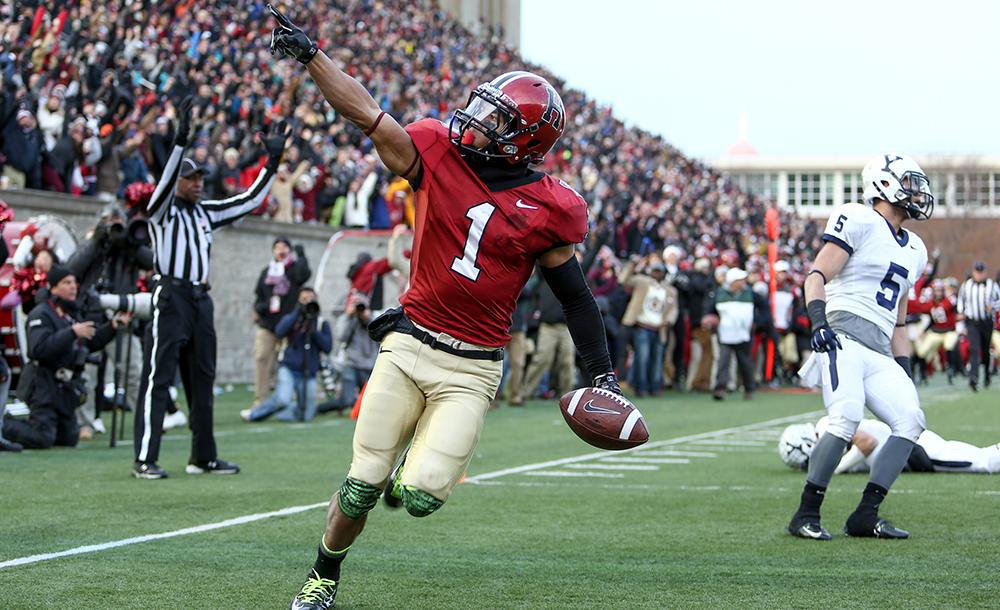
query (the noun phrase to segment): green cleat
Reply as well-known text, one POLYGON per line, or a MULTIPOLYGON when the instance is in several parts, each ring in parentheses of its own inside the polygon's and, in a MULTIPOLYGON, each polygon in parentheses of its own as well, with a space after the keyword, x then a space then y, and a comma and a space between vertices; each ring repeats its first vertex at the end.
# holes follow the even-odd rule
POLYGON ((300 591, 291 602, 289 610, 327 610, 333 608, 338 588, 338 582, 320 577, 314 568, 310 573, 300 591))

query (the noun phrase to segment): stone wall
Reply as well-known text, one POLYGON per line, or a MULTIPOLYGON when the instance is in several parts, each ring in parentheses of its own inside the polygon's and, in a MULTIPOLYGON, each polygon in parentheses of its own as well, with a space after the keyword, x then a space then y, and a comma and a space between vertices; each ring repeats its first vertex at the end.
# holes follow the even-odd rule
MULTIPOLYGON (((342 306, 347 287, 345 271, 360 251, 367 250, 377 257, 384 255, 388 232, 350 231, 337 240, 330 240, 335 232, 328 227, 312 225, 292 225, 251 217, 216 233, 212 249, 211 292, 215 306, 215 322, 218 339, 217 377, 220 382, 242 382, 253 380, 253 345, 255 330, 251 318, 254 290, 258 276, 271 258, 271 244, 278 235, 288 237, 293 244, 303 244, 314 274, 312 283, 329 244, 333 242, 326 256, 323 288, 320 299, 326 316, 332 321, 331 309, 342 306)), ((41 214, 57 215, 64 219, 80 238, 93 226, 102 205, 97 199, 77 198, 37 191, 0 191, 0 197, 14 208, 17 220, 22 221, 41 214)), ((391 301, 396 293, 395 282, 387 281, 386 292, 391 301)))

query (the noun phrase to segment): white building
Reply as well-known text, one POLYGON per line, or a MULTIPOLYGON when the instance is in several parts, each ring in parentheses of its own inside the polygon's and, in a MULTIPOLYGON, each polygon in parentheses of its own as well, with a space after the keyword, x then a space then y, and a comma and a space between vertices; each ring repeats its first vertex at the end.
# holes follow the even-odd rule
MULTIPOLYGON (((762 197, 776 200, 780 207, 797 209, 804 216, 827 217, 832 206, 861 199, 860 170, 870 158, 864 157, 785 157, 756 155, 748 144, 741 142, 725 157, 709 161, 711 165, 727 175, 743 189, 762 197)), ((936 199, 934 218, 960 217, 1000 217, 1000 156, 916 156, 916 160, 928 175, 936 199)))

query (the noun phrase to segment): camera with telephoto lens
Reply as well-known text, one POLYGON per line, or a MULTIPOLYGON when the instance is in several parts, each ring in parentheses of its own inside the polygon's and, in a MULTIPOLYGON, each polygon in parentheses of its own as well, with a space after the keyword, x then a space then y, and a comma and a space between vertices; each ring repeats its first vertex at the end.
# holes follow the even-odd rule
POLYGON ((98 295, 100 306, 104 309, 122 313, 134 313, 137 318, 147 320, 152 318, 152 295, 149 293, 138 293, 134 294, 104 294, 98 295))
POLYGON ((304 316, 310 318, 314 318, 318 316, 320 312, 320 305, 315 301, 309 301, 303 305, 303 312, 304 316))
POLYGON ((150 244, 150 235, 148 223, 145 219, 139 218, 134 218, 126 224, 118 221, 110 223, 107 227, 107 234, 109 243, 118 246, 132 247, 150 244))

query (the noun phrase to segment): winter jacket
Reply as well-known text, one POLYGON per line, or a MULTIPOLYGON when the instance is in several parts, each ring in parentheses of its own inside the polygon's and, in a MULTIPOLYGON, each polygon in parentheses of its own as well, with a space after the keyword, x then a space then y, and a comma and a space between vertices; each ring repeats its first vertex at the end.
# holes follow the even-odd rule
POLYGON ((329 323, 320 316, 311 320, 304 318, 302 307, 296 307, 292 312, 281 318, 275 329, 275 335, 287 339, 280 356, 280 364, 294 372, 301 374, 305 372, 306 377, 312 378, 317 374, 320 363, 320 354, 328 354, 332 347, 332 334, 329 323))

